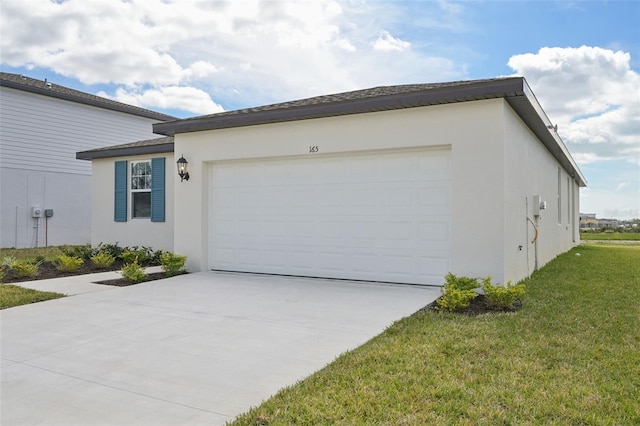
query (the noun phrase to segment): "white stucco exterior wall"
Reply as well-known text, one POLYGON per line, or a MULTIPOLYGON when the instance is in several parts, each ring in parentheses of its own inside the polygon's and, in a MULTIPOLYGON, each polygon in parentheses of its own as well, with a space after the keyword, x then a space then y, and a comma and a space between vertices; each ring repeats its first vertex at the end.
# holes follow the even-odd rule
POLYGON ((560 254, 579 244, 579 213, 578 184, 556 160, 508 105, 505 104, 503 111, 505 135, 504 140, 505 159, 504 202, 504 263, 504 275, 506 280, 516 281, 527 276, 560 254), (547 208, 540 211, 538 218, 534 214, 534 203, 533 198, 536 194, 540 197, 540 202, 546 202, 547 208), (535 223, 539 232, 537 241, 532 243, 535 236, 535 229, 527 218, 535 223), (558 174, 560 174, 560 197, 558 200, 558 174))
MULTIPOLYGON (((460 275, 477 276, 491 275, 497 282, 519 281, 533 272, 533 249, 527 245, 534 232, 527 229, 527 201, 537 194, 549 204, 541 219, 538 258, 540 266, 574 244, 568 224, 557 225, 555 218, 547 218, 556 209, 555 198, 558 163, 503 99, 488 100, 255 126, 179 134, 175 135, 175 152, 189 160, 191 180, 178 184, 175 196, 174 250, 188 256, 189 270, 208 270, 209 170, 213 162, 232 160, 317 155, 410 148, 446 148, 451 150, 452 178, 452 272, 460 275), (319 146, 318 154, 309 154, 309 146, 319 146)), ((563 169, 562 180, 568 175, 563 169)))
MULTIPOLYGON (((99 159, 92 160, 93 173, 92 186, 93 199, 92 208, 92 226, 91 243, 94 247, 101 243, 117 243, 121 246, 143 246, 150 247, 155 250, 164 249, 173 252, 174 244, 174 234, 173 230, 174 218, 174 187, 179 180, 177 176, 173 152, 169 154, 155 154, 99 159), (153 222, 149 219, 129 219, 125 222, 114 222, 114 199, 115 161, 124 160, 130 162, 160 157, 165 157, 165 222, 153 222)), ((128 207, 130 210, 130 193, 128 193, 128 207)))

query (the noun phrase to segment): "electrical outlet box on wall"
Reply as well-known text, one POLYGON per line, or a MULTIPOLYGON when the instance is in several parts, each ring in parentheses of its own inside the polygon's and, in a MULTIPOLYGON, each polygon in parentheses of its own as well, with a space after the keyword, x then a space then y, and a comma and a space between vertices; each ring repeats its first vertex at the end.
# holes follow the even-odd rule
POLYGON ((32 214, 32 218, 41 218, 43 215, 43 209, 39 207, 35 206, 32 206, 31 212, 32 214))
POLYGON ((541 205, 540 201, 540 197, 539 195, 535 195, 534 194, 532 203, 533 205, 533 215, 536 216, 540 216, 540 205, 541 205))

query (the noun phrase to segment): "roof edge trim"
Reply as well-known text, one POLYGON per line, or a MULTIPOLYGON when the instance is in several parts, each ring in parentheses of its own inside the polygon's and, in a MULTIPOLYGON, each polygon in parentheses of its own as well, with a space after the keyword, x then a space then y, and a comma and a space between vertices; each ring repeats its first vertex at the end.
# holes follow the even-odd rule
POLYGON ((76 153, 76 159, 88 160, 126 156, 140 155, 160 153, 174 153, 174 142, 171 143, 152 145, 109 149, 93 151, 84 151, 76 153))

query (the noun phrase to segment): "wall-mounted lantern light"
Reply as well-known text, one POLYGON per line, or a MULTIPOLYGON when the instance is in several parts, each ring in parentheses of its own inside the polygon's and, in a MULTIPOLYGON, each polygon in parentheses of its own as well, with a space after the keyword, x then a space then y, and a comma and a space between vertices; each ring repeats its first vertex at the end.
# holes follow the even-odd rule
POLYGON ((189 174, 187 169, 188 163, 188 162, 182 155, 178 161, 177 159, 177 164, 178 174, 181 180, 181 182, 184 180, 189 180, 189 174))

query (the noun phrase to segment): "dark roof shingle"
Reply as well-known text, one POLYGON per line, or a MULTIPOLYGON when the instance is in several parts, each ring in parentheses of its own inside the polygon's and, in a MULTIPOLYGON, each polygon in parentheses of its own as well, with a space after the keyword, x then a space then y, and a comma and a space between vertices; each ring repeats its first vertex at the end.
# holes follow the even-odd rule
POLYGON ((169 153, 174 151, 174 137, 170 136, 163 137, 112 146, 97 148, 76 153, 76 159, 91 160, 101 158, 108 158, 118 156, 139 155, 157 153, 169 153))
POLYGON ((478 80, 460 81, 440 83, 385 86, 309 98, 237 110, 154 124, 154 133, 172 135, 179 133, 290 121, 415 107, 473 100, 503 97, 507 94, 512 95, 522 94, 522 77, 510 77, 478 80))

